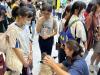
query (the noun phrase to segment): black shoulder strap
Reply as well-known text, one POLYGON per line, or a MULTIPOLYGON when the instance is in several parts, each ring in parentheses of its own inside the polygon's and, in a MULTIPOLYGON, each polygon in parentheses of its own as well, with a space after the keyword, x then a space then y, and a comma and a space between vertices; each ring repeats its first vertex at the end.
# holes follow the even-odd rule
POLYGON ((74 20, 71 24, 67 26, 64 30, 65 31, 66 31, 68 27, 69 28, 76 22, 80 20, 78 19, 76 20, 74 20))

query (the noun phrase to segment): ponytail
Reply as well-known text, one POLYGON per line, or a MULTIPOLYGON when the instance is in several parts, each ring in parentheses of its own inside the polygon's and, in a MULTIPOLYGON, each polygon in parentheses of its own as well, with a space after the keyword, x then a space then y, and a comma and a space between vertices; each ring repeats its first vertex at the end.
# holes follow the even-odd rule
POLYGON ((15 6, 12 10, 12 16, 15 20, 18 15, 18 11, 19 7, 17 6, 15 6))

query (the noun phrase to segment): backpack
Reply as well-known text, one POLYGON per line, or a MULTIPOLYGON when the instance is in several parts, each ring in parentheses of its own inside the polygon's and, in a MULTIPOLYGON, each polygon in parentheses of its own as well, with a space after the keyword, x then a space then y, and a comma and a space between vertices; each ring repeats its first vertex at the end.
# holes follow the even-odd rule
MULTIPOLYGON (((65 44, 67 42, 65 41, 72 40, 76 40, 76 28, 75 31, 75 37, 72 36, 74 35, 72 35, 70 27, 76 22, 80 20, 79 19, 74 21, 66 28, 64 29, 66 30, 61 31, 60 34, 59 39, 61 44, 65 44)), ((80 41, 81 40, 77 40, 79 44, 80 41)))
POLYGON ((0 33, 0 52, 6 53, 7 48, 8 50, 9 42, 8 44, 9 40, 9 38, 6 34, 6 31, 5 33, 0 33))

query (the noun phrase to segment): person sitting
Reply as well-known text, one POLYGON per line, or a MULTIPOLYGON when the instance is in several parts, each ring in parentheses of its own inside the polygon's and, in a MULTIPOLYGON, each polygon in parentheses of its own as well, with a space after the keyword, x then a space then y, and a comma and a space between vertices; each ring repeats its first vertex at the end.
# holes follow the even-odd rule
POLYGON ((52 68, 52 71, 53 69, 56 74, 57 75, 89 75, 89 73, 87 65, 85 61, 82 57, 82 54, 81 54, 83 51, 82 47, 75 41, 73 40, 68 40, 70 41, 66 42, 64 52, 65 50, 65 53, 67 57, 67 59, 61 63, 59 64, 55 63, 53 58, 48 55, 45 56, 43 60, 43 63, 46 64, 52 68), (63 69, 61 68, 66 67, 63 69))

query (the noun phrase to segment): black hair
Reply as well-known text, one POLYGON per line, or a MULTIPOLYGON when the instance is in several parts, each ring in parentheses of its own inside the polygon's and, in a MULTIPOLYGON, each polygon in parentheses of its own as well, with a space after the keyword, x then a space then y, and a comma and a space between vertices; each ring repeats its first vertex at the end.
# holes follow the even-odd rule
POLYGON ((50 4, 46 3, 42 6, 42 7, 41 11, 45 11, 52 12, 52 6, 50 4))
POLYGON ((71 7, 70 11, 70 15, 68 19, 66 21, 64 25, 64 28, 67 28, 69 21, 72 15, 74 14, 76 9, 80 11, 78 13, 79 15, 81 11, 81 7, 82 3, 80 1, 76 1, 71 7))
POLYGON ((73 15, 74 14, 76 9, 79 10, 78 14, 80 14, 81 10, 80 12, 81 8, 81 2, 79 1, 77 1, 72 5, 71 10, 71 15, 73 15))
POLYGON ((11 3, 12 4, 13 4, 18 0, 12 0, 11 3))
POLYGON ((82 47, 79 45, 77 41, 74 40, 70 40, 66 42, 66 44, 69 50, 73 50, 74 52, 72 56, 73 57, 75 57, 79 55, 81 56, 81 55, 83 51, 82 47))
POLYGON ((23 6, 21 7, 15 6, 12 10, 12 15, 15 19, 18 15, 19 16, 25 17, 29 15, 29 8, 27 6, 23 6))
POLYGON ((100 7, 100 0, 96 0, 96 2, 100 7))
POLYGON ((97 0, 95 5, 91 8, 91 10, 93 13, 94 16, 97 9, 97 3, 100 7, 100 1, 98 0, 97 0))
POLYGON ((80 11, 84 9, 86 9, 86 3, 81 1, 80 2, 80 11))
POLYGON ((11 2, 7 2, 8 5, 11 9, 11 2))
POLYGON ((12 17, 15 18, 18 16, 18 12, 17 14, 19 8, 20 7, 16 6, 12 9, 12 17))
POLYGON ((23 1, 21 1, 19 5, 20 7, 25 6, 26 6, 25 2, 23 1))
POLYGON ((4 0, 0 0, 2 2, 4 0))
POLYGON ((72 6, 68 5, 65 10, 62 16, 62 18, 64 18, 66 14, 66 10, 68 12, 70 12, 71 8, 71 7, 72 6))
POLYGON ((32 11, 28 11, 28 18, 34 17, 33 16, 33 12, 32 11))
POLYGON ((26 1, 31 2, 33 0, 28 0, 26 1))
POLYGON ((94 4, 90 2, 87 7, 86 10, 87 13, 90 13, 92 8, 94 4))

